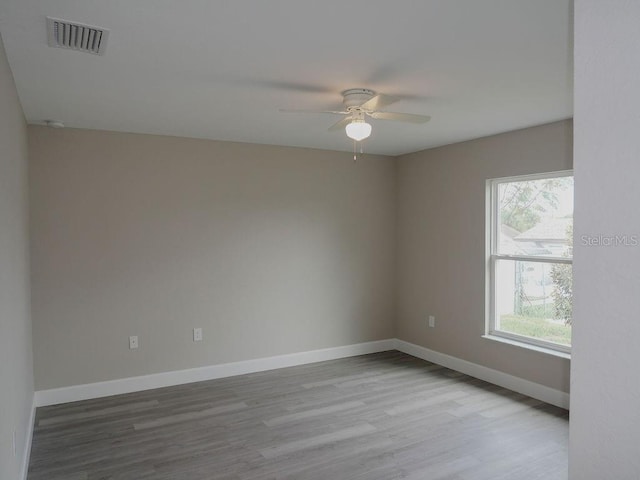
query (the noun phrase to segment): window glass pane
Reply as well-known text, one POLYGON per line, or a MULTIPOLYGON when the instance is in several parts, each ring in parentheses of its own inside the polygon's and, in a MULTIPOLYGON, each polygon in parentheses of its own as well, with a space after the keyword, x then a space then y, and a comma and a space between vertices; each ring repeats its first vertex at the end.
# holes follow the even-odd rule
POLYGON ((499 230, 498 253, 503 254, 537 256, 568 257, 572 256, 573 230, 573 177, 562 177, 499 183, 498 188, 498 226, 499 230))
POLYGON ((502 331, 564 345, 571 345, 572 301, 572 264, 544 262, 529 262, 500 259, 496 260, 495 273, 496 283, 495 300, 496 330, 502 331))

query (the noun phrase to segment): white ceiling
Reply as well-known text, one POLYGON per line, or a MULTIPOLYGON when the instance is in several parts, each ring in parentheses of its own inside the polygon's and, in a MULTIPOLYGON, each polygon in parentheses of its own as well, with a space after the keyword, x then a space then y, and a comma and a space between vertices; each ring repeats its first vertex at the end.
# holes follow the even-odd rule
POLYGON ((340 118, 332 115, 281 113, 278 108, 340 109, 342 89, 362 87, 403 98, 386 110, 432 115, 431 122, 421 125, 372 120, 373 134, 365 143, 365 152, 395 155, 572 117, 572 0, 250 0, 1 0, 0 5, 0 30, 28 122, 38 124, 49 118, 62 121, 70 127, 99 129, 350 151, 354 146, 342 132, 328 133, 327 128, 340 118), (104 57, 47 47, 45 15, 105 27, 111 31, 104 57))

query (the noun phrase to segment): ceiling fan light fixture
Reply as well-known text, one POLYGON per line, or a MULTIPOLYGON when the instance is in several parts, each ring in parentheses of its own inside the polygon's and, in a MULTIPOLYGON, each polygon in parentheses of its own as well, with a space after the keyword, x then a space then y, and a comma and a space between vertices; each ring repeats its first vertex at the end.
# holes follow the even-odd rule
POLYGON ((361 141, 369 137, 371 133, 372 129, 371 125, 367 123, 362 119, 354 119, 351 123, 347 124, 345 128, 347 136, 352 139, 356 141, 361 141))

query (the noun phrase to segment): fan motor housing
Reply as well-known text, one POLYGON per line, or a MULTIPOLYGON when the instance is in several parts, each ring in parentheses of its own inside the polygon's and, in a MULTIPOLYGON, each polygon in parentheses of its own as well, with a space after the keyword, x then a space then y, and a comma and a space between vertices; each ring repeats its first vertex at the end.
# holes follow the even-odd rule
POLYGON ((349 89, 342 92, 343 98, 343 104, 347 107, 358 107, 360 106, 375 96, 376 94, 373 90, 361 88, 356 88, 352 89, 349 89))

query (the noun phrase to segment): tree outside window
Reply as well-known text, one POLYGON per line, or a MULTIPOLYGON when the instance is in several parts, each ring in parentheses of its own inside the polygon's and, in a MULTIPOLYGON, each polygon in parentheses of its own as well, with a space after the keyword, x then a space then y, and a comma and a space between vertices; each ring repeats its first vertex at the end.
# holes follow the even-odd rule
POLYGON ((569 172, 490 180, 490 225, 491 231, 490 254, 490 304, 489 333, 535 344, 567 351, 571 343, 572 307, 573 179, 569 172))

